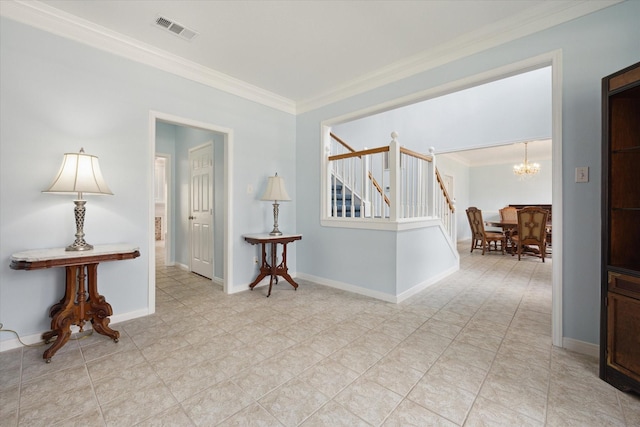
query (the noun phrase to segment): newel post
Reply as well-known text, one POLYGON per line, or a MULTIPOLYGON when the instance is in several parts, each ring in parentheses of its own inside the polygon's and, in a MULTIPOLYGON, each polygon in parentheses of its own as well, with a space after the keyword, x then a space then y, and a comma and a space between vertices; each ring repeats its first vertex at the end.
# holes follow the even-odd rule
POLYGON ((396 222, 401 217, 400 213, 401 203, 399 199, 400 193, 400 185, 401 181, 400 172, 400 146, 397 139, 399 134, 395 131, 391 133, 392 140, 389 146, 390 193, 390 222, 396 222))

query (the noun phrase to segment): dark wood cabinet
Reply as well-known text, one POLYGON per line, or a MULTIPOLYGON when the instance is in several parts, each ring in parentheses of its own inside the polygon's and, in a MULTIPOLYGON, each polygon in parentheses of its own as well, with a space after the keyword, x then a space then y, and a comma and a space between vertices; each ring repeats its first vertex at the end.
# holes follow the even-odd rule
POLYGON ((640 392, 640 62, 602 79, 602 136, 603 142, 602 163, 602 243, 601 327, 600 354, 600 377, 621 390, 640 392))

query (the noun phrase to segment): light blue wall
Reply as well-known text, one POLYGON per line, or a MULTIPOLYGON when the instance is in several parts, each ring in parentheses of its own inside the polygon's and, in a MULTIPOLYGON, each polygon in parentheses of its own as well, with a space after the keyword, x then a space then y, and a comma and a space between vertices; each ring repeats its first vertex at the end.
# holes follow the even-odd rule
MULTIPOLYGON (((267 231, 272 227, 271 205, 258 199, 267 177, 277 171, 287 179, 289 193, 296 195, 296 156, 294 116, 36 29, 2 17, 0 24, 0 174, 0 260, 0 322, 24 336, 40 333, 49 327, 48 308, 62 296, 62 273, 59 269, 30 272, 9 270, 9 258, 12 253, 29 249, 59 247, 71 243, 75 232, 72 197, 41 194, 59 168, 63 154, 84 147, 87 152, 98 156, 104 176, 115 195, 89 198, 85 226, 87 242, 95 244, 130 242, 140 247, 141 257, 134 260, 101 264, 99 268, 100 290, 113 307, 115 316, 147 310, 149 261, 154 249, 149 246, 150 182, 153 153, 149 141, 149 112, 153 110, 233 130, 231 191, 233 216, 231 240, 233 255, 233 290, 242 289, 253 280, 256 271, 252 261, 257 249, 243 241, 241 234, 267 231), (251 194, 247 193, 248 184, 257 190, 251 194)), ((281 229, 296 232, 296 203, 289 203, 280 212, 281 229)), ((291 272, 296 273, 295 249, 288 259, 291 272)), ((13 338, 7 334, 1 334, 2 341, 13 338)))
POLYGON ((389 145, 391 132, 398 131, 400 144, 410 149, 426 154, 431 146, 438 153, 503 144, 514 142, 550 138, 551 131, 551 67, 546 67, 478 86, 334 126, 333 132, 356 149, 369 148, 389 145))
POLYGON ((430 227, 413 230, 402 231, 397 234, 397 243, 396 254, 397 262, 396 293, 400 295, 414 287, 418 287, 426 282, 430 283, 434 280, 425 280, 438 277, 452 268, 458 268, 458 261, 453 251, 449 249, 445 235, 440 227, 430 227))
POLYGON ((257 249, 243 242, 241 234, 267 231, 272 226, 271 205, 258 200, 268 177, 276 171, 285 178, 294 202, 280 206, 280 229, 304 233, 304 238, 288 256, 291 270, 371 287, 385 292, 397 275, 388 255, 397 253, 395 233, 320 227, 320 125, 322 121, 562 48, 563 106, 563 203, 564 207, 563 310, 564 336, 587 342, 598 343, 600 248, 600 78, 640 60, 639 1, 623 3, 573 21, 295 117, 182 78, 1 18, 0 27, 0 222, 0 322, 26 336, 48 329, 47 308, 60 297, 62 272, 55 270, 23 272, 8 269, 10 253, 33 248, 59 247, 73 240, 72 198, 41 194, 59 167, 62 153, 81 148, 100 157, 103 173, 115 195, 89 199, 85 230, 90 243, 131 242, 140 245, 142 256, 135 260, 100 265, 101 292, 113 306, 115 315, 147 309, 148 260, 153 250, 149 245, 149 196, 152 153, 149 146, 149 110, 154 110, 232 129, 234 134, 231 188, 233 220, 232 244, 234 288, 249 284, 256 273, 251 261, 257 249), (590 166, 591 183, 574 184, 573 173, 576 166, 590 166))
POLYGON ((512 172, 513 164, 506 163, 487 166, 470 167, 470 193, 469 205, 479 207, 485 214, 485 219, 499 218, 499 209, 510 204, 552 204, 552 167, 551 160, 537 160, 541 166, 541 170, 537 175, 526 179, 519 179, 512 172))
MULTIPOLYGON (((384 268, 368 260, 372 255, 391 250, 383 246, 367 247, 357 254, 339 249, 350 242, 359 239, 362 231, 342 230, 338 233, 325 233, 319 222, 320 190, 321 122, 447 83, 560 49, 562 53, 563 104, 562 119, 563 148, 562 175, 564 230, 553 230, 564 234, 563 269, 563 336, 595 344, 599 341, 600 215, 601 131, 600 122, 600 83, 602 77, 640 60, 640 25, 636 22, 640 12, 640 2, 625 2, 558 26, 356 96, 298 116, 297 128, 298 202, 304 209, 298 216, 298 230, 313 237, 317 246, 328 246, 330 238, 339 255, 351 257, 354 262, 347 269, 359 271, 364 281, 374 281, 384 268), (586 184, 574 184, 573 175, 576 166, 590 166, 592 180, 586 184)), ((342 275, 323 260, 317 260, 309 246, 300 246, 298 270, 323 276, 342 275)))
POLYGON ((445 155, 436 155, 436 165, 442 176, 449 175, 453 177, 454 181, 454 195, 449 195, 455 198, 455 209, 457 240, 462 240, 469 239, 471 235, 465 210, 470 206, 470 168, 467 166, 445 155))

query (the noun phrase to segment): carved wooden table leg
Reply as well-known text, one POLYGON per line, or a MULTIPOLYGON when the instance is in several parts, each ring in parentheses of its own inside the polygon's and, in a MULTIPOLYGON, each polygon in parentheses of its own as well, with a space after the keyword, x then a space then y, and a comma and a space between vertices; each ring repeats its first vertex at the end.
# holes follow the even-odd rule
POLYGON ((87 314, 92 323, 94 330, 98 333, 112 338, 117 343, 120 335, 118 331, 112 329, 107 325, 111 322, 108 316, 110 316, 114 313, 110 304, 106 302, 104 296, 98 294, 97 285, 97 270, 98 264, 87 264, 88 280, 89 301, 90 310, 87 314))
POLYGON ((97 267, 100 262, 133 259, 140 256, 138 248, 128 244, 115 244, 111 245, 97 245, 90 251, 81 253, 66 250, 66 248, 40 249, 15 253, 11 257, 10 268, 14 270, 32 270, 58 267, 66 269, 65 293, 63 298, 52 306, 49 312, 51 319, 51 330, 41 334, 47 345, 55 337, 55 342, 43 353, 43 357, 48 363, 56 353, 71 338, 71 325, 79 326, 81 332, 86 321, 91 321, 96 332, 108 336, 117 342, 120 336, 119 332, 109 328, 109 316, 113 313, 111 305, 107 303, 104 297, 97 292, 97 267))
POLYGON ((265 277, 271 273, 271 266, 267 263, 266 258, 266 252, 265 243, 262 243, 261 247, 262 251, 261 263, 260 272, 256 279, 252 282, 249 286, 251 290, 265 277))
POLYGON ((75 303, 76 286, 78 281, 78 270, 81 266, 66 266, 66 273, 65 296, 61 302, 53 306, 50 312, 54 314, 51 323, 51 331, 44 333, 42 337, 48 343, 55 335, 56 339, 52 346, 43 352, 43 358, 48 364, 55 354, 69 339, 71 335, 70 326, 75 323, 76 316, 75 303))
POLYGON ((291 277, 288 273, 288 268, 286 263, 287 253, 287 243, 283 243, 283 257, 282 262, 278 265, 276 269, 275 274, 281 276, 294 287, 297 291, 298 285, 291 277))
POLYGON ((298 286, 288 273, 288 269, 286 264, 287 260, 287 243, 302 239, 302 235, 282 235, 278 236, 266 235, 244 235, 246 241, 252 244, 260 244, 262 258, 260 272, 257 278, 249 285, 252 290, 262 279, 268 276, 270 279, 267 297, 269 297, 271 293, 274 284, 278 284, 279 276, 284 277, 296 290, 298 286), (280 264, 277 264, 277 244, 283 244, 282 260, 280 264), (268 263, 266 244, 270 244, 270 258, 268 263))

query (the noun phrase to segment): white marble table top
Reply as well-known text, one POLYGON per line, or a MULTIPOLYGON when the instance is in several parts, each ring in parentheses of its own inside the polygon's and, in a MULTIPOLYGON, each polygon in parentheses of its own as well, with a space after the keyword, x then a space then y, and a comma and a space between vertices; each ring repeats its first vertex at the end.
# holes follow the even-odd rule
POLYGON ((263 233, 265 234, 248 234, 241 236, 244 238, 256 239, 265 240, 289 238, 302 237, 302 234, 283 234, 278 236, 274 236, 267 233, 263 233))
POLYGON ((94 245, 93 249, 85 251, 66 251, 65 248, 37 249, 14 253, 11 257, 11 261, 19 261, 34 262, 57 259, 77 258, 104 255, 124 253, 130 253, 139 250, 139 247, 129 244, 108 244, 104 245, 94 245))

